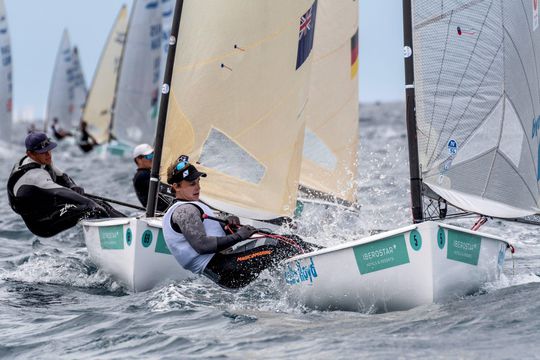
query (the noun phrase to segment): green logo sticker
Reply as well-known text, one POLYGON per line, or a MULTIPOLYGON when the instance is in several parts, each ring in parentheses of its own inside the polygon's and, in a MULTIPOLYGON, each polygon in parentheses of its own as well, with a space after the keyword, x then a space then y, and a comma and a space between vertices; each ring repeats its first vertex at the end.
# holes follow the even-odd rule
POLYGON ((353 248, 358 268, 361 274, 365 274, 409 263, 409 259, 404 235, 402 234, 396 236, 357 246, 353 248))
POLYGON ((155 251, 156 253, 171 254, 171 253, 164 239, 163 232, 160 228, 158 234, 155 251))
POLYGON ((118 225, 114 226, 100 227, 99 230, 100 244, 102 249, 107 250, 113 250, 124 249, 123 229, 123 225, 118 225))
POLYGON ((438 247, 442 250, 444 247, 446 242, 446 238, 445 233, 443 228, 439 228, 437 238, 438 247))
POLYGON ((151 245, 153 238, 153 236, 152 231, 147 229, 148 230, 145 230, 142 236, 142 243, 143 247, 147 248, 148 247, 151 245))
POLYGON ((128 228, 126 232, 126 242, 128 246, 130 246, 132 242, 132 232, 130 228, 128 228))
POLYGON ((481 237, 479 236, 460 232, 448 229, 448 243, 447 258, 453 260, 458 261, 472 265, 477 265, 478 261, 481 244, 481 237))
POLYGON ((409 238, 411 247, 416 251, 418 251, 421 249, 422 245, 422 239, 420 233, 416 230, 411 230, 409 238))

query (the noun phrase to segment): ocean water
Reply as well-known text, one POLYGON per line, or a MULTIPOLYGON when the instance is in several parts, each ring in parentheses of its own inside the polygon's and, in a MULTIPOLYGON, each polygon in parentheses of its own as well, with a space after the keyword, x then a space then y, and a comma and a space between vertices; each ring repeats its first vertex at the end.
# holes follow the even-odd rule
MULTIPOLYGON (((0 150, 0 236, 0 358, 81 359, 89 358, 110 359, 169 359, 247 358, 268 359, 291 358, 307 359, 350 358, 388 359, 403 358, 454 358, 477 359, 540 358, 538 335, 540 331, 540 229, 534 226, 490 220, 481 231, 505 236, 515 242, 516 254, 506 261, 503 275, 499 281, 487 284, 479 293, 447 302, 418 307, 407 311, 378 314, 336 311, 314 311, 289 302, 270 275, 265 275, 251 286, 236 292, 223 290, 204 278, 180 282, 169 281, 151 291, 132 294, 94 266, 88 258, 80 225, 53 238, 38 238, 29 232, 20 218, 9 207, 4 186, 12 164, 22 156, 24 148, 21 143, 0 150)), ((341 211, 307 206, 297 231, 307 239, 324 245, 337 244, 379 231, 410 224, 407 151, 403 103, 362 106, 360 128, 358 190, 362 208, 359 216, 341 211)), ((116 158, 102 159, 95 155, 84 155, 68 145, 61 145, 53 153, 55 164, 66 171, 88 192, 137 204, 131 185, 134 163, 116 158)), ((470 227, 475 219, 464 219, 450 223, 470 227)), ((20 125, 20 138, 24 138, 24 126, 20 125)))

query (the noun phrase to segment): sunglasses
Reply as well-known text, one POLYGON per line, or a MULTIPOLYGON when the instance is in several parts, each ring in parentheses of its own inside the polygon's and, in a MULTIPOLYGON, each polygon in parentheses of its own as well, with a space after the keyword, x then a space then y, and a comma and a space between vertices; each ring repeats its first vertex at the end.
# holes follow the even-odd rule
POLYGON ((149 153, 151 154, 144 155, 143 158, 147 160, 152 160, 154 157, 154 153, 149 153))

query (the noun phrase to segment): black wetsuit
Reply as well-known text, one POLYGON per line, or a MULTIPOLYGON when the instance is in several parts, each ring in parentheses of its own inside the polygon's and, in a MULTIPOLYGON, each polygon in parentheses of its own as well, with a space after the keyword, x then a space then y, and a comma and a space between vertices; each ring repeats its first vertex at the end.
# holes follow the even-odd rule
POLYGON ((31 232, 38 236, 49 237, 76 225, 79 220, 86 218, 98 218, 121 217, 125 216, 104 202, 94 201, 71 189, 79 188, 69 176, 53 166, 39 164, 25 156, 15 165, 8 180, 7 188, 9 201, 13 210, 20 215, 31 232))
POLYGON ((94 147, 95 143, 91 137, 87 130, 83 129, 81 131, 81 136, 78 144, 82 151, 86 153, 91 151, 94 147))
MULTIPOLYGON (((137 197, 142 205, 146 207, 147 203, 151 173, 150 174, 150 169, 146 169, 138 168, 132 180, 134 188, 136 192, 137 197)), ((173 202, 173 197, 171 187, 160 182, 160 186, 158 198, 157 211, 164 212, 169 206, 173 202)))

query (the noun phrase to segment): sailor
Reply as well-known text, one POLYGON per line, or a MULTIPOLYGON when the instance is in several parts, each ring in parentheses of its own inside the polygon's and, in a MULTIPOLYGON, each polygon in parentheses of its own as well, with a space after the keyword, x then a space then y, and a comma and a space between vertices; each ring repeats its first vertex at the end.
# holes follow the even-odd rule
POLYGON ((194 273, 204 275, 222 287, 233 289, 244 287, 256 279, 263 270, 275 265, 280 261, 311 249, 308 244, 296 239, 287 238, 285 242, 278 239, 285 237, 265 238, 257 237, 257 239, 233 246, 244 240, 251 238, 258 230, 249 225, 239 226, 239 219, 235 216, 230 216, 226 219, 227 227, 237 227, 237 231, 228 235, 221 223, 212 218, 214 213, 211 208, 199 200, 200 190, 200 178, 208 176, 188 162, 188 157, 183 155, 168 168, 167 181, 172 187, 175 194, 175 201, 167 211, 163 219, 163 230, 164 238, 171 252, 181 266, 194 273))
POLYGON ((71 178, 53 165, 51 151, 58 145, 49 139, 44 132, 32 132, 25 138, 26 155, 15 164, 8 180, 7 187, 9 202, 13 210, 20 215, 31 232, 38 236, 49 237, 76 225, 78 221, 84 218, 97 218, 122 217, 125 216, 106 203, 101 201, 94 201, 84 196, 84 189, 76 184, 71 178))
MULTIPOLYGON (((148 197, 151 173, 152 161, 154 157, 154 148, 148 144, 140 144, 133 149, 133 160, 137 166, 137 170, 132 180, 136 194, 141 204, 146 208, 148 197)), ((171 187, 160 182, 157 207, 157 211, 161 212, 165 212, 173 200, 173 197, 171 187)))
POLYGON ((80 128, 80 133, 81 131, 80 138, 78 144, 82 151, 86 153, 91 151, 98 142, 96 140, 88 131, 87 129, 87 125, 86 121, 81 121, 80 128))
POLYGON ((60 121, 56 117, 52 119, 51 129, 54 136, 57 140, 61 140, 65 138, 65 137, 72 136, 72 133, 61 128, 59 126, 58 122, 60 121))

